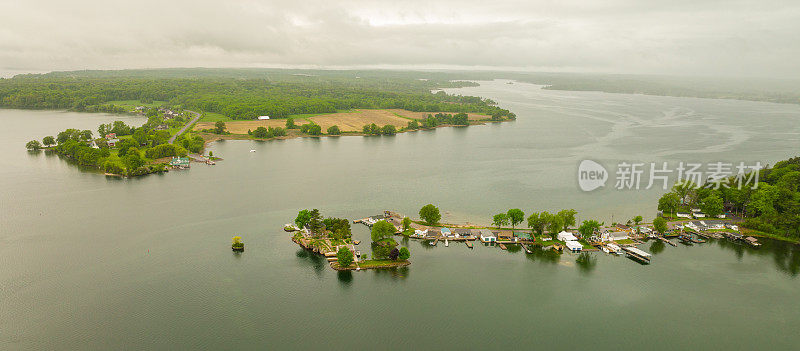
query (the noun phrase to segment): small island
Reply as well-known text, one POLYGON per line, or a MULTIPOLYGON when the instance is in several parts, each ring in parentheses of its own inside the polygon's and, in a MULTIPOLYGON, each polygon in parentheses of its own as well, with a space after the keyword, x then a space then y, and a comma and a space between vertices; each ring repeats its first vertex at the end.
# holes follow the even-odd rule
POLYGON ((325 257, 330 263, 331 268, 338 270, 353 270, 391 268, 409 265, 410 251, 406 248, 396 249, 397 243, 392 237, 396 230, 391 224, 385 222, 372 230, 372 260, 368 254, 363 254, 355 248, 358 242, 353 242, 349 219, 331 217, 323 218, 318 209, 308 210, 300 210, 294 222, 292 240, 303 248, 325 257))
POLYGON ((244 250, 244 245, 241 241, 241 237, 239 236, 234 236, 232 239, 232 250, 236 252, 243 252, 244 250))

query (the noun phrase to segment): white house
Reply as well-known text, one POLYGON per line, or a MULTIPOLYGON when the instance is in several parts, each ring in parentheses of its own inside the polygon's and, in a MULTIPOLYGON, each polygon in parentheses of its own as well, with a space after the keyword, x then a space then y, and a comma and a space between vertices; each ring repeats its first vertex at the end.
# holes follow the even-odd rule
POLYGON ((561 232, 557 234, 557 239, 560 241, 575 241, 579 240, 573 235, 573 233, 565 231, 561 231, 561 232))
POLYGON ((419 237, 423 237, 427 235, 428 231, 427 229, 423 230, 416 229, 415 232, 415 236, 419 237))
POLYGON ((480 240, 483 242, 496 242, 497 238, 491 230, 486 229, 482 229, 480 232, 480 240))
POLYGON ((700 212, 694 212, 693 214, 695 218, 704 218, 707 216, 704 213, 700 212))
POLYGON ((268 116, 260 116, 259 115, 258 120, 268 120, 271 118, 268 116))
POLYGON ((577 241, 569 240, 571 241, 566 241, 565 244, 568 249, 573 252, 579 252, 581 251, 583 246, 577 241))
POLYGON ((676 215, 677 217, 682 218, 691 218, 691 214, 686 212, 677 212, 676 215))
POLYGON ((619 231, 615 232, 608 232, 601 234, 601 240, 604 241, 611 241, 624 240, 629 238, 628 233, 623 231, 619 231))

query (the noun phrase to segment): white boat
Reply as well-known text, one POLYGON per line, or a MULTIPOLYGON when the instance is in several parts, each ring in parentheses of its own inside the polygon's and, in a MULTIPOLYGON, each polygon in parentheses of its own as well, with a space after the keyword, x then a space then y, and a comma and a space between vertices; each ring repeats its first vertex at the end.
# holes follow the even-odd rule
POLYGON ((619 255, 622 254, 622 250, 621 249, 618 245, 611 243, 610 243, 605 246, 611 253, 619 255))
POLYGON ((448 247, 449 247, 449 243, 447 239, 445 239, 445 246, 448 247))
POLYGON ((256 152, 256 150, 254 149, 252 149, 248 152, 256 152))

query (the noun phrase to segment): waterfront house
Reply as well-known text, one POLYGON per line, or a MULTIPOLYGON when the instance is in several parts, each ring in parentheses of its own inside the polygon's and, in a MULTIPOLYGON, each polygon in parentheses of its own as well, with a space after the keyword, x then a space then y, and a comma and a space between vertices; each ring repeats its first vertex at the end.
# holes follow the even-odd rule
POLYGON ((613 241, 624 240, 629 238, 629 233, 622 231, 616 231, 612 232, 606 232, 601 235, 601 240, 604 241, 613 241))
POLYGON ((111 139, 115 139, 116 137, 116 133, 109 133, 105 135, 105 138, 110 140, 111 139))
POLYGON ((573 233, 565 231, 561 231, 561 232, 557 234, 556 238, 560 241, 578 241, 577 237, 575 237, 573 233))
POLYGON ((428 231, 426 228, 425 230, 415 229, 414 234, 417 237, 423 237, 427 236, 428 231))
POLYGON ((113 139, 107 140, 107 143, 108 147, 116 147, 116 144, 119 143, 119 140, 115 138, 113 139))
POLYGON ((677 217, 682 218, 690 218, 692 217, 690 213, 686 212, 677 212, 676 215, 677 217))
POLYGON ((582 251, 582 247, 584 246, 577 241, 573 241, 569 240, 571 241, 566 241, 565 244, 568 249, 573 252, 578 252, 582 251))
POLYGON ((497 235, 498 240, 505 241, 510 241, 514 240, 513 235, 513 233, 509 230, 501 230, 496 233, 497 235))
POLYGON ((452 237, 453 234, 449 228, 444 227, 440 229, 442 236, 447 237, 452 237))
POLYGON ((190 159, 185 157, 173 157, 171 161, 169 163, 173 168, 180 169, 189 168, 190 166, 190 159))
POLYGON ((466 238, 471 236, 471 232, 470 229, 462 228, 456 228, 458 229, 454 229, 455 237, 458 238, 466 238))
POLYGON ((702 212, 694 212, 693 215, 696 218, 704 218, 707 216, 702 212))
POLYGON ((480 231, 480 235, 479 237, 482 242, 496 242, 497 238, 493 232, 487 229, 481 229, 480 231))

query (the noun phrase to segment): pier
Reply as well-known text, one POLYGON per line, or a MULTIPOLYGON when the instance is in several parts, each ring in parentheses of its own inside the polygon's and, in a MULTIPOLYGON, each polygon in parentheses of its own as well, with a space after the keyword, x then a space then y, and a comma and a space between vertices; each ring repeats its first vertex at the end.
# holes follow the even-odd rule
POLYGON ((470 241, 464 241, 467 247, 471 249, 474 248, 473 243, 470 241))
POLYGON ((633 258, 643 263, 650 263, 651 254, 650 254, 635 247, 631 246, 626 246, 621 248, 628 256, 633 258))
POLYGON ((677 247, 677 244, 667 239, 662 236, 656 236, 656 238, 674 247, 677 247))

